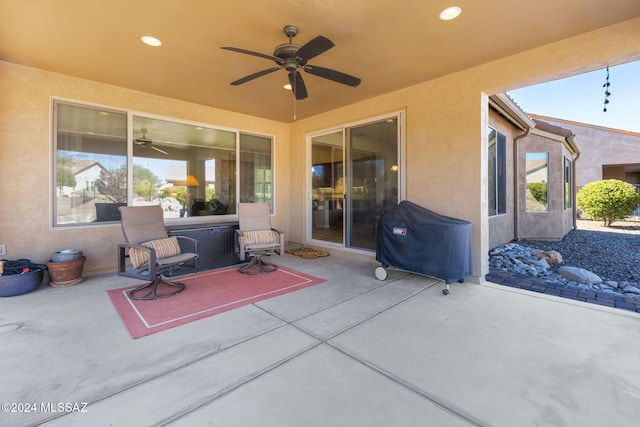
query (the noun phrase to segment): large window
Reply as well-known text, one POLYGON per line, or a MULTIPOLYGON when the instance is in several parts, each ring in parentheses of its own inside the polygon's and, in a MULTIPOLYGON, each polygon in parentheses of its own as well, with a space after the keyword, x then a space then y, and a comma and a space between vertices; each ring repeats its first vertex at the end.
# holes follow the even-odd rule
POLYGON ((506 213, 506 137, 489 126, 488 131, 488 201, 489 217, 506 213))
POLYGON ((165 218, 184 218, 214 215, 235 215, 237 201, 268 202, 273 207, 272 159, 273 141, 271 137, 247 134, 236 130, 222 129, 195 123, 160 118, 59 101, 54 101, 54 169, 56 186, 54 200, 54 226, 98 223, 119 220, 118 205, 162 205, 165 218))
POLYGON ((90 108, 58 102, 54 106, 55 148, 53 162, 54 180, 54 216, 55 224, 78 224, 112 220, 118 213, 116 207, 127 203, 127 113, 112 110, 90 108))
POLYGON ((526 153, 526 211, 548 211, 548 198, 549 154, 546 152, 538 153, 526 153))

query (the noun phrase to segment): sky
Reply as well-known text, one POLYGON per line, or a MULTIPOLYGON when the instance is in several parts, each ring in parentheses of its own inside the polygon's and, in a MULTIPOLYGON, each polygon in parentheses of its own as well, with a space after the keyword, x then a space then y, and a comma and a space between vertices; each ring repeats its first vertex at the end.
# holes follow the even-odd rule
POLYGON ((609 93, 607 111, 603 112, 605 97, 606 68, 596 71, 515 90, 508 92, 509 96, 527 113, 540 115, 640 133, 640 61, 609 67, 609 93))

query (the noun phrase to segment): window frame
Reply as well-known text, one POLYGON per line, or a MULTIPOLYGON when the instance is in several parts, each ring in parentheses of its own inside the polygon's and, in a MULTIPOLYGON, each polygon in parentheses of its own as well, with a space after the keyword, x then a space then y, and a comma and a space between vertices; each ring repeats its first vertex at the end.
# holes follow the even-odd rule
POLYGON ((488 145, 488 160, 494 159, 494 162, 488 166, 488 197, 487 201, 488 209, 488 216, 493 217, 507 214, 507 181, 506 177, 507 171, 506 146, 506 136, 500 132, 495 128, 491 126, 487 126, 487 134, 491 136, 492 130, 496 135, 496 142, 493 146, 495 147, 495 156, 491 156, 492 145, 488 145), (494 202, 492 207, 491 201, 490 192, 495 196, 493 198, 494 202), (492 176, 494 185, 491 186, 492 176))
MULTIPOLYGON (((134 150, 133 121, 134 116, 167 121, 192 126, 199 126, 215 130, 231 132, 235 134, 234 155, 234 202, 236 206, 240 196, 241 187, 240 180, 242 174, 238 173, 241 166, 241 135, 263 138, 270 142, 270 166, 271 170, 270 197, 270 204, 272 215, 276 210, 276 163, 275 152, 276 138, 274 134, 263 133, 241 129, 159 115, 140 111, 103 105, 59 97, 51 96, 50 101, 50 133, 49 152, 50 164, 49 201, 50 205, 49 214, 51 229, 65 229, 83 227, 94 227, 119 225, 120 221, 64 222, 59 222, 58 214, 57 173, 58 139, 58 123, 57 106, 61 104, 90 109, 117 113, 126 115, 126 171, 127 177, 126 202, 128 206, 133 204, 133 167, 134 150)), ((196 216, 192 216, 181 218, 165 218, 165 222, 175 225, 180 224, 227 221, 237 219, 237 208, 231 214, 196 216)))
POLYGON ((529 175, 530 171, 525 167, 525 211, 528 213, 546 213, 550 212, 550 205, 549 200, 550 190, 550 182, 549 178, 551 173, 550 166, 550 153, 547 151, 527 151, 525 154, 525 166, 529 160, 531 154, 531 161, 536 160, 534 157, 539 157, 543 154, 546 161, 543 167, 542 165, 530 170, 535 171, 543 169, 546 169, 546 179, 539 181, 529 181, 529 175), (530 209, 527 205, 527 200, 526 193, 529 189, 530 184, 537 184, 535 183, 546 184, 544 187, 546 192, 545 196, 546 203, 543 203, 536 200, 536 202, 544 206, 545 209, 530 209))
POLYGON ((564 176, 564 210, 572 209, 573 205, 573 193, 572 189, 573 185, 573 162, 568 156, 564 156, 563 168, 564 176))

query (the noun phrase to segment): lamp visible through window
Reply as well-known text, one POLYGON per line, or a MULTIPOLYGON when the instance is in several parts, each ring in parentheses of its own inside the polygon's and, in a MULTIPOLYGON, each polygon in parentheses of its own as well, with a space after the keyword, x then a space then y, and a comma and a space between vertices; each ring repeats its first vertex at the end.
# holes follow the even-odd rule
POLYGON ((196 187, 200 186, 197 180, 193 175, 189 174, 185 180, 178 181, 174 182, 173 186, 181 186, 196 187))

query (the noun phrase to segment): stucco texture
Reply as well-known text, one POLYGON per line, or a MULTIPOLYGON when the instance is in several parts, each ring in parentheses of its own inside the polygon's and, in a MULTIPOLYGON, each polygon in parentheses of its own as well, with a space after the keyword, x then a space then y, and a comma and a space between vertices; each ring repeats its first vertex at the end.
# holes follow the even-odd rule
POLYGON ((289 190, 289 168, 278 166, 289 164, 288 128, 285 124, 175 100, 4 62, 0 62, 0 164, 0 183, 3 196, 0 205, 0 243, 7 243, 7 259, 26 258, 38 263, 46 263, 54 252, 67 248, 82 249, 87 259, 84 269, 85 276, 115 271, 117 264, 117 244, 124 242, 120 225, 108 225, 52 228, 50 209, 52 188, 50 126, 51 96, 95 104, 150 113, 168 117, 215 124, 273 136, 275 141, 276 199, 277 210, 273 220, 274 225, 287 232, 289 211, 285 208, 289 190))
POLYGON ((473 274, 470 280, 480 282, 488 271, 487 253, 489 248, 487 205, 486 129, 488 122, 487 95, 635 59, 640 58, 640 19, 636 19, 482 65, 289 124, 275 122, 42 71, 0 61, 0 177, 2 200, 0 207, 1 242, 8 243, 10 258, 26 257, 39 262, 46 261, 52 252, 67 247, 82 249, 89 259, 85 268, 87 275, 116 270, 116 244, 122 240, 119 226, 81 228, 49 229, 50 167, 50 97, 54 96, 245 130, 275 136, 276 210, 274 225, 283 228, 289 241, 304 242, 307 223, 305 212, 308 196, 307 151, 306 134, 398 110, 406 111, 405 185, 404 192, 407 199, 442 214, 470 221, 473 225, 473 274))

